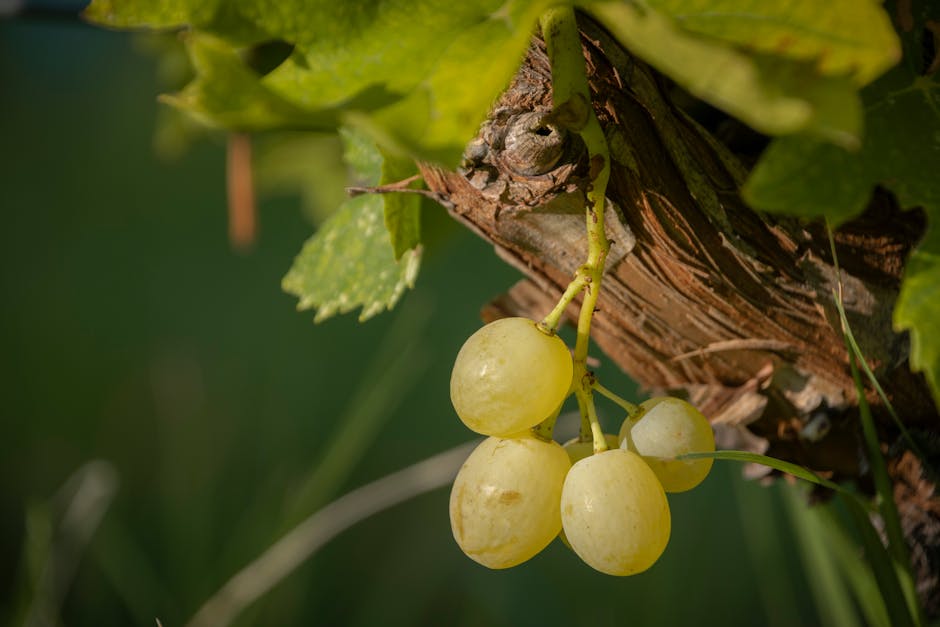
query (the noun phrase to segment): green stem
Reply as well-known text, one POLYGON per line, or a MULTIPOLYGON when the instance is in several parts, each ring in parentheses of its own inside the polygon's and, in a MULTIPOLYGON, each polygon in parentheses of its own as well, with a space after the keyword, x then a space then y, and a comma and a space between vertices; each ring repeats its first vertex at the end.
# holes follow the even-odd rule
POLYGON ((580 424, 578 442, 593 442, 593 430, 585 400, 583 395, 575 393, 575 396, 579 407, 580 417, 581 417, 580 424))
POLYGON ((604 215, 607 185, 610 173, 608 148, 605 136, 593 109, 590 89, 585 72, 585 64, 579 32, 573 8, 568 6, 550 9, 541 17, 541 27, 552 69, 553 93, 553 115, 557 122, 580 134, 588 152, 592 180, 587 193, 586 219, 588 246, 587 260, 569 286, 559 303, 543 323, 551 329, 575 295, 584 290, 578 322, 574 359, 574 377, 581 384, 575 390, 583 418, 589 421, 596 453, 608 449, 596 413, 593 400, 593 389, 586 365, 592 318, 599 295, 609 244, 605 231, 604 215))
POLYGON ((628 401, 627 401, 602 385, 595 379, 592 385, 595 391, 596 391, 618 405, 626 411, 628 415, 635 415, 639 410, 639 406, 628 401))
POLYGON ((554 308, 539 324, 542 329, 551 334, 555 332, 559 326, 561 317, 567 307, 584 288, 587 284, 588 276, 587 272, 580 268, 554 308))
POLYGON ((582 388, 577 388, 576 393, 582 413, 586 413, 590 427, 591 437, 593 441, 594 453, 599 453, 608 450, 602 427, 600 425, 591 393, 582 388))

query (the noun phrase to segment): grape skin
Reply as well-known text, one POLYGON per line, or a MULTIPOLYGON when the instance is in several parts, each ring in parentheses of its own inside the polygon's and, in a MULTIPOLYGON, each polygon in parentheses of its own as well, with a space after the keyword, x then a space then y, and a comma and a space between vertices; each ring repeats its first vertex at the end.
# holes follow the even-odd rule
POLYGON ((706 418, 692 405, 680 399, 668 397, 658 397, 647 400, 640 405, 640 411, 625 420, 619 434, 621 440, 626 440, 628 448, 640 454, 650 466, 667 492, 675 493, 690 490, 702 482, 709 473, 713 463, 713 459, 677 460, 671 458, 690 452, 710 452, 715 450, 714 434, 706 418))
MULTIPOLYGON (((590 455, 594 454, 594 445, 592 440, 582 441, 576 437, 563 444, 563 447, 568 455, 572 465, 584 458, 590 455)), ((605 439, 608 449, 619 448, 619 441, 617 436, 610 434, 604 434, 605 439)), ((559 539, 570 549, 571 547, 563 529, 559 534, 559 539)))
POLYGON ((668 542, 671 529, 671 514, 662 486, 647 464, 635 453, 622 449, 613 449, 583 458, 571 468, 565 480, 561 498, 562 521, 566 536, 576 554, 591 567, 606 574, 621 576, 636 574, 647 570, 660 557, 668 542))
POLYGON ((471 454, 460 470, 453 485, 450 498, 450 516, 453 535, 462 551, 472 559, 487 567, 495 569, 509 568, 530 559, 548 545, 561 529, 560 504, 562 485, 570 466, 568 455, 559 444, 541 439, 527 432, 508 438, 490 437, 483 441, 471 454))
POLYGON ((505 318, 486 325, 471 336, 460 350, 455 361, 450 387, 452 403, 458 415, 468 428, 484 435, 507 436, 533 427, 552 414, 566 398, 572 379, 573 366, 570 353, 560 337, 542 332, 531 319, 520 318, 505 318))

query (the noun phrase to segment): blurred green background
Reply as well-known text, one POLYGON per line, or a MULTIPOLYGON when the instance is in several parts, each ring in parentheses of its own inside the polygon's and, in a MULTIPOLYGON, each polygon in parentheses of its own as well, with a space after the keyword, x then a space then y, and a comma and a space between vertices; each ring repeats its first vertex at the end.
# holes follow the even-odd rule
MULTIPOLYGON (((296 196, 267 196, 260 204, 260 238, 252 254, 234 254, 227 240, 223 142, 219 137, 201 141, 175 162, 155 157, 153 135, 160 85, 156 62, 128 35, 47 17, 0 21, 0 232, 2 408, 0 447, 0 624, 22 624, 28 612, 48 611, 65 625, 180 625, 235 572, 298 521, 340 494, 472 438, 449 407, 449 368, 462 341, 479 326, 479 307, 519 278, 481 240, 449 222, 442 208, 428 220, 436 235, 427 249, 418 285, 396 310, 361 325, 350 315, 315 326, 278 285, 312 228, 296 196), (92 460, 105 460, 116 473, 116 493, 96 527, 92 511, 82 519, 93 533, 87 546, 71 544, 56 531, 71 494, 59 491, 73 473, 92 460), (50 559, 57 565, 61 605, 37 584, 50 559)), ((740 479, 740 466, 719 462, 701 489, 672 497, 673 537, 663 558, 647 573, 622 580, 594 573, 557 541, 529 563, 508 571, 490 572, 462 555, 450 536, 445 488, 380 513, 344 532, 240 618, 240 625, 817 625, 811 586, 805 581, 779 486, 767 489, 740 479)), ((608 387, 632 393, 633 386, 606 363, 598 371, 608 387)), ((620 416, 604 403, 604 416, 613 430, 620 416)))

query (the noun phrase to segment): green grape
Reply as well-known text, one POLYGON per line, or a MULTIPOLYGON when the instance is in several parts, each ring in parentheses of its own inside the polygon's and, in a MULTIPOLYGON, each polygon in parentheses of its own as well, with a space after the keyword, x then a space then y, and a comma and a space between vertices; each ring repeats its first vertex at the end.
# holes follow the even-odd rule
POLYGON ((506 318, 486 325, 471 336, 460 350, 455 361, 450 387, 452 403, 459 417, 471 430, 485 435, 506 436, 531 428, 558 409, 568 394, 573 368, 571 356, 563 341, 555 335, 549 335, 539 330, 534 321, 523 318, 506 318))
MULTIPOLYGON (((565 443, 563 447, 568 455, 572 465, 584 458, 594 453, 593 440, 581 441, 576 437, 565 443)), ((606 443, 609 449, 619 448, 620 444, 617 436, 610 434, 604 434, 606 443)), ((563 529, 559 534, 559 539, 570 549, 571 547, 563 529)))
POLYGON ((667 492, 682 492, 690 489, 702 482, 712 468, 713 459, 687 460, 675 460, 676 456, 692 452, 710 452, 715 450, 714 434, 706 418, 694 407, 681 399, 668 397, 656 397, 643 402, 636 414, 627 417, 620 429, 620 440, 626 439, 628 448, 640 454, 653 470, 667 492))
POLYGON ((647 464, 636 453, 617 448, 583 458, 570 469, 564 483, 561 498, 561 512, 564 531, 571 547, 579 557, 594 569, 607 574, 621 576, 636 574, 645 571, 659 558, 668 543, 671 527, 670 510, 662 486, 647 464))
POLYGON ((555 442, 543 440, 526 431, 509 438, 490 437, 483 441, 471 454, 458 473, 450 495, 450 517, 453 534, 461 550, 472 559, 487 567, 495 569, 509 568, 530 559, 548 545, 561 529, 560 498, 564 478, 570 467, 570 462, 563 448, 555 442))

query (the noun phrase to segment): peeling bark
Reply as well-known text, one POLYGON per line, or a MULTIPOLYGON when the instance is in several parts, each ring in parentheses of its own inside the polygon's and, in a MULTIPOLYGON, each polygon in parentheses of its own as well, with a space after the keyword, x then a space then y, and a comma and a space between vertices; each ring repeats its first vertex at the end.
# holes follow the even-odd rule
MULTIPOLYGON (((891 317, 906 256, 922 234, 925 221, 920 211, 901 212, 889 193, 876 192, 866 213, 834 234, 841 273, 834 268, 824 225, 758 214, 746 207, 738 191, 747 171, 736 156, 666 98, 663 80, 595 25, 583 19, 582 32, 595 108, 611 148, 612 166, 606 227, 612 244, 593 329, 593 340, 629 375, 651 391, 683 391, 715 425, 720 447, 757 451, 804 465, 828 477, 865 481, 868 468, 860 438, 856 394, 834 304, 834 291, 841 279, 848 319, 866 357, 910 431, 935 437, 940 430, 940 419, 922 376, 909 371, 907 335, 894 333, 891 317)), ((549 311, 587 254, 583 201, 588 169, 579 140, 567 137, 550 164, 520 165, 518 133, 538 128, 522 116, 551 109, 550 69, 542 42, 534 41, 524 65, 469 148, 462 168, 455 173, 422 163, 421 170, 428 187, 453 216, 494 245, 498 254, 529 277, 487 308, 486 317, 521 315, 539 319, 549 311)), ((937 577, 940 506, 934 481, 922 474, 913 478, 896 441, 898 435, 875 393, 867 393, 894 469, 907 469, 894 482, 918 488, 898 492, 907 529, 921 530, 908 536, 920 561, 922 583, 937 577)), ((926 600, 932 613, 939 612, 937 598, 926 600)), ((571 322, 577 318, 578 301, 567 312, 571 322)))

